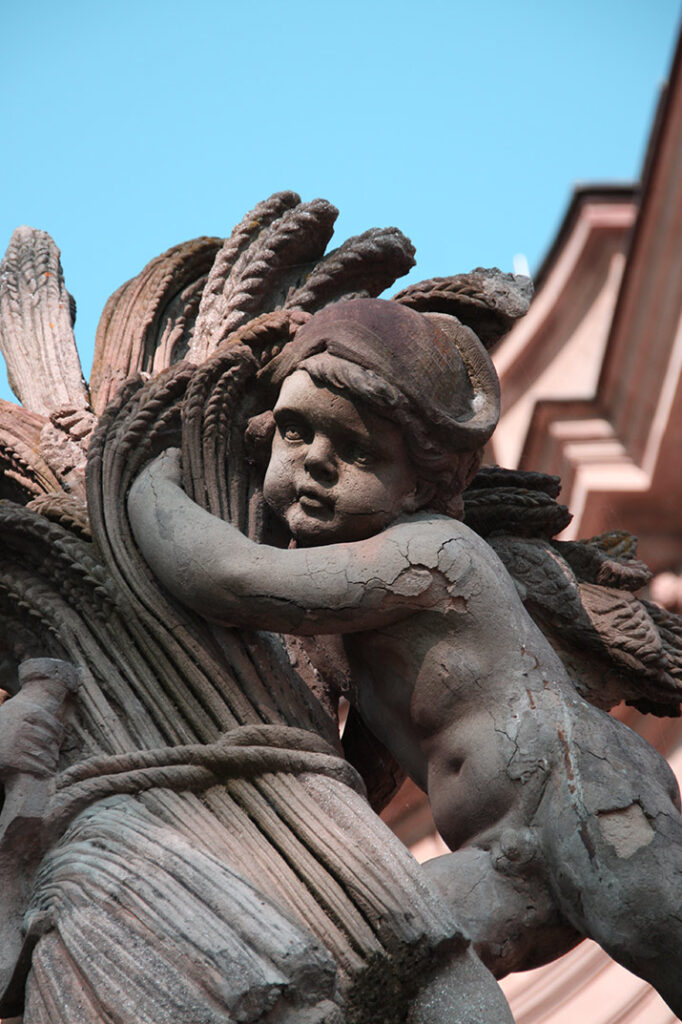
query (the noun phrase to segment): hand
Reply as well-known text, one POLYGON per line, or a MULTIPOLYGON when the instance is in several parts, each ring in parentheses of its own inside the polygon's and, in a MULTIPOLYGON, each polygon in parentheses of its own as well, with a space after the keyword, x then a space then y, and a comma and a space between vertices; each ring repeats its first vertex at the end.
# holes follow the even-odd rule
POLYGON ((0 778, 6 778, 16 773, 26 773, 38 776, 51 775, 56 769, 64 731, 62 723, 51 713, 25 693, 21 693, 7 700, 0 709, 0 778))

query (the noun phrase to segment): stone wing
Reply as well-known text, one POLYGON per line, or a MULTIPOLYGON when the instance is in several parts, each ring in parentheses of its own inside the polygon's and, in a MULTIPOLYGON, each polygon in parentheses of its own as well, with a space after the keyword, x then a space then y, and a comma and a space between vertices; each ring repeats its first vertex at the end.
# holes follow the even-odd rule
POLYGON ((539 474, 493 468, 481 470, 465 495, 465 522, 488 540, 514 580, 523 602, 561 657, 582 695, 598 706, 607 710, 623 700, 644 712, 678 717, 682 698, 682 619, 637 596, 632 592, 646 586, 651 576, 646 566, 636 558, 636 539, 627 533, 615 532, 583 541, 565 542, 552 539, 571 519, 567 509, 555 501, 559 491, 559 479, 539 474))

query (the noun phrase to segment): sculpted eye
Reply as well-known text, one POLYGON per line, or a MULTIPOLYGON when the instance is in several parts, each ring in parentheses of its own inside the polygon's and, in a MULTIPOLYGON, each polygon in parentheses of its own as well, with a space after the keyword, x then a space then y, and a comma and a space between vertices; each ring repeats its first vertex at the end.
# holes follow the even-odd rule
POLYGON ((285 439, 291 441, 298 441, 302 440, 302 435, 299 429, 293 425, 289 424, 287 425, 283 425, 279 428, 281 436, 285 439))
POLYGON ((275 416, 278 431, 280 436, 286 441, 293 444, 310 441, 310 430, 306 423, 303 419, 289 415, 283 416, 275 416))
POLYGON ((373 462, 373 453, 368 447, 357 444, 350 445, 346 452, 346 460, 355 464, 363 468, 367 467, 373 462))

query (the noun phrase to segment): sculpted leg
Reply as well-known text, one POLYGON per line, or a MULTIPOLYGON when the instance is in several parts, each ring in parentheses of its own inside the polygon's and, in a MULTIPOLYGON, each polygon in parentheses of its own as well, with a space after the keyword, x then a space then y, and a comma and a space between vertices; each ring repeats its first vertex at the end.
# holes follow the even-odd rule
POLYGON ((541 812, 548 815, 542 838, 555 892, 564 914, 582 933, 596 940, 617 962, 652 984, 678 1017, 682 1016, 682 830, 676 781, 667 765, 657 753, 637 735, 619 725, 610 731, 609 743, 596 748, 584 733, 576 738, 574 759, 581 793, 562 780, 541 812))
POLYGON ((423 866, 454 910, 463 928, 471 937, 473 946, 481 960, 496 978, 500 978, 513 971, 527 970, 553 960, 577 944, 583 938, 562 916, 545 880, 534 831, 507 829, 490 850, 470 847, 431 860, 423 866))
POLYGON ((565 912, 584 933, 595 940, 617 961, 652 985, 678 1016, 682 1017, 682 845, 682 824, 673 817, 652 819, 638 801, 627 806, 604 811, 571 837, 562 837, 553 843, 553 858, 557 867, 558 888, 565 912), (562 870, 565 864, 571 864, 571 871, 562 870))

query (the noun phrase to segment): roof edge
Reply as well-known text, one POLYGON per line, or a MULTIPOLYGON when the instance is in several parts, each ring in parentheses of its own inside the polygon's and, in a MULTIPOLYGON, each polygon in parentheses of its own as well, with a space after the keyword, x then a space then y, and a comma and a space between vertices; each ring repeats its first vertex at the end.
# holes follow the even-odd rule
POLYGON ((627 202, 639 203, 641 188, 639 183, 633 182, 614 183, 586 183, 575 186, 559 228, 533 279, 537 292, 549 275, 575 225, 582 208, 589 203, 598 203, 609 204, 627 202))

